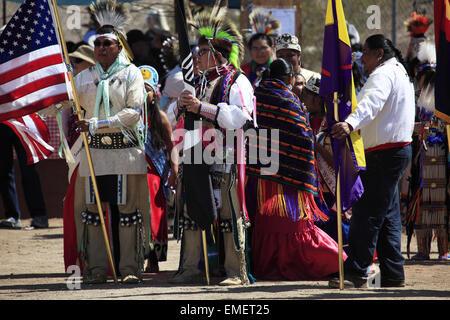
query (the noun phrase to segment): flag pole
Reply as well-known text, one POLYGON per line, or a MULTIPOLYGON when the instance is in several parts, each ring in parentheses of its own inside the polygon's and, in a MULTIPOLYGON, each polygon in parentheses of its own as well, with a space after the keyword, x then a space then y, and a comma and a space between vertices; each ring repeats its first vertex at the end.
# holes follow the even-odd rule
POLYGON ((208 254, 207 250, 206 241, 206 234, 205 230, 202 230, 202 239, 204 256, 205 266, 205 270, 207 282, 207 285, 210 285, 209 268, 208 254))
MULTIPOLYGON (((100 219, 109 261, 114 279, 114 281, 117 285, 118 281, 117 276, 107 233, 100 198, 93 165, 90 150, 88 145, 87 136, 86 132, 81 132, 81 134, 83 141, 89 166, 90 172, 100 219)), ((56 4, 55 0, 51 0, 60 38, 61 45, 63 49, 64 58, 66 63, 69 61, 67 48, 64 40, 59 18, 56 4)), ((68 73, 73 92, 74 100, 79 121, 83 119, 82 111, 79 102, 72 72, 70 69, 68 73)))
MULTIPOLYGON (((337 218, 338 242, 339 279, 339 286, 340 290, 343 290, 344 286, 343 254, 342 233, 342 214, 340 182, 340 168, 338 168, 336 186, 336 196, 337 218)), ((334 110, 335 120, 339 122, 338 107, 338 96, 337 92, 334 92, 334 110)))
POLYGON ((447 136, 447 140, 449 155, 450 153, 450 124, 447 124, 446 126, 447 136))

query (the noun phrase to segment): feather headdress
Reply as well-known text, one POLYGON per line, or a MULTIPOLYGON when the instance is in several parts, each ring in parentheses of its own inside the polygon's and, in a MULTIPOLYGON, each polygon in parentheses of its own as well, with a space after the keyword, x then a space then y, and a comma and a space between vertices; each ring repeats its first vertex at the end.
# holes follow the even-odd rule
POLYGON ((261 9, 256 9, 251 12, 249 16, 249 20, 251 27, 252 32, 257 33, 261 33, 269 35, 275 35, 279 33, 281 28, 281 24, 278 20, 273 17, 271 12, 267 12, 261 9))
MULTIPOLYGON (((434 81, 434 77, 424 77, 423 87, 417 100, 416 104, 419 109, 419 118, 423 121, 428 121, 434 113, 435 107, 434 81)), ((436 65, 436 52, 435 45, 429 41, 425 41, 420 44, 418 49, 417 58, 420 62, 419 66, 416 73, 417 75, 423 71, 421 70, 429 70, 426 72, 434 72, 436 65), (432 69, 425 69, 430 68, 432 69)))
POLYGON ((223 14, 224 10, 215 6, 211 14, 204 12, 198 14, 190 24, 196 29, 199 34, 208 40, 211 45, 225 47, 230 53, 228 61, 233 64, 236 69, 240 69, 240 64, 244 57, 244 46, 242 36, 237 28, 230 19, 223 14))
POLYGON ((409 32, 411 36, 416 35, 424 34, 429 28, 432 22, 432 20, 428 18, 424 15, 417 14, 416 12, 413 12, 410 18, 404 22, 407 32, 409 32))
POLYGON ((434 113, 435 107, 435 93, 434 91, 435 87, 433 83, 428 83, 421 91, 419 97, 417 100, 416 105, 419 110, 418 112, 419 114, 419 119, 422 121, 429 121, 434 113))
POLYGON ((129 59, 133 61, 133 55, 131 49, 128 44, 124 32, 124 25, 130 20, 130 15, 128 10, 124 3, 117 4, 115 0, 98 0, 92 3, 89 7, 89 13, 93 16, 99 27, 97 30, 103 27, 113 27, 113 32, 116 36, 119 42, 124 49, 129 59))
POLYGON ((423 42, 419 45, 419 49, 417 55, 417 57, 420 62, 420 63, 424 63, 435 64, 436 62, 436 50, 435 46, 432 42, 426 41, 424 42, 423 42))

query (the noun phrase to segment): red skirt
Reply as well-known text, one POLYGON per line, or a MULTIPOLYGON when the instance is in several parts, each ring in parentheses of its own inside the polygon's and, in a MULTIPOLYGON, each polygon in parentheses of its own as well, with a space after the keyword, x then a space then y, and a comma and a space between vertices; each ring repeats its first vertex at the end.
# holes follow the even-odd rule
MULTIPOLYGON (((253 222, 251 251, 252 255, 252 272, 256 279, 267 280, 323 280, 328 276, 339 271, 338 244, 327 234, 313 223, 312 219, 302 219, 295 222, 287 216, 282 216, 277 212, 267 212, 267 205, 264 210, 256 209, 253 222)), ((262 194, 262 203, 271 203, 274 194, 262 194)), ((343 259, 348 258, 343 251, 343 259)))
MULTIPOLYGON (((302 220, 294 222, 287 218, 276 216, 267 216, 257 215, 252 236, 252 256, 253 272, 256 279, 269 280, 318 280, 326 278, 329 275, 339 271, 338 262, 338 246, 335 241, 311 221, 307 220, 302 220)), ((344 259, 346 259, 345 251, 344 254, 344 259)))
POLYGON ((151 233, 156 255, 159 261, 167 261, 168 232, 167 211, 167 203, 163 191, 161 179, 151 161, 149 162, 150 168, 147 177, 149 188, 151 211, 151 233))

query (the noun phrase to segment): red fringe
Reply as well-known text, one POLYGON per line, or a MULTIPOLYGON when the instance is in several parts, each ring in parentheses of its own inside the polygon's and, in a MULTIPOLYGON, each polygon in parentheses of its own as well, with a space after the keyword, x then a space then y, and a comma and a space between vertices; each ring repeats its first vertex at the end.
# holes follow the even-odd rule
POLYGON ((257 198, 259 211, 261 215, 274 216, 278 216, 288 218, 292 220, 297 221, 301 219, 305 220, 322 221, 326 221, 329 219, 327 215, 321 211, 315 202, 313 194, 304 191, 296 190, 295 191, 297 195, 297 200, 296 207, 298 208, 298 212, 288 212, 288 206, 286 205, 287 199, 285 198, 286 188, 290 188, 268 180, 259 179, 258 182, 257 198))

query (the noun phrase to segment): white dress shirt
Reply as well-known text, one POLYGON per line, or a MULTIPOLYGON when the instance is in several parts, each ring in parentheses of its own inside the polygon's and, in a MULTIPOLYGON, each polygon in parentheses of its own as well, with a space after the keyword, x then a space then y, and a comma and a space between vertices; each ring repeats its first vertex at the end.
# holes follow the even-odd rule
POLYGON ((357 97, 358 107, 345 121, 353 127, 353 130, 361 130, 365 150, 372 148, 391 143, 406 143, 412 141, 412 135, 414 127, 415 109, 415 96, 413 84, 410 80, 404 66, 394 57, 379 65, 370 75, 357 97))

